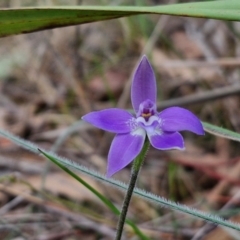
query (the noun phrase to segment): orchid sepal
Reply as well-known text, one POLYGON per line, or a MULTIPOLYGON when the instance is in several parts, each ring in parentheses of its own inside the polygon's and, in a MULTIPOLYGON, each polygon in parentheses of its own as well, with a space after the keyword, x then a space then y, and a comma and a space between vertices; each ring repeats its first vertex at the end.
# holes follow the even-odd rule
POLYGON ((131 100, 136 116, 135 116, 124 110, 116 108, 108 109, 89 113, 82 117, 82 119, 103 130, 115 133, 117 133, 111 145, 108 157, 107 176, 110 177, 125 167, 135 159, 141 151, 146 137, 148 138, 152 146, 159 150, 171 150, 175 149, 180 150, 185 150, 183 136, 178 132, 186 130, 199 135, 204 135, 204 130, 201 121, 192 113, 186 109, 178 107, 170 107, 158 113, 156 107, 156 101, 157 97, 156 92, 156 82, 153 70, 146 56, 143 56, 137 67, 133 77, 131 91, 131 100))

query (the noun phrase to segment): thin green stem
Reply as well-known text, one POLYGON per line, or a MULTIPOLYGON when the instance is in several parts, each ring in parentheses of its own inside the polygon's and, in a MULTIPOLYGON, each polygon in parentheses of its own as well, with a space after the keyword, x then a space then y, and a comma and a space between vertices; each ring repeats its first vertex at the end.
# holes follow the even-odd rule
POLYGON ((149 143, 148 138, 145 142, 143 147, 140 153, 136 158, 133 163, 132 171, 130 180, 129 184, 125 197, 122 208, 117 227, 117 230, 115 240, 120 240, 122 235, 123 229, 124 226, 127 213, 130 202, 133 192, 137 180, 138 174, 139 172, 143 163, 143 161, 146 155, 147 151, 149 147, 149 143))
MULTIPOLYGON (((88 189, 100 199, 113 213, 119 216, 121 212, 118 209, 113 203, 100 193, 94 188, 85 181, 79 176, 73 172, 61 163, 58 161, 52 156, 45 152, 40 149, 38 149, 43 155, 58 166, 67 173, 74 178, 84 186, 88 189)), ((134 224, 135 223, 126 218, 126 222, 129 226, 133 227, 132 228, 139 237, 143 240, 148 240, 150 239, 141 232, 141 230, 134 224)))
POLYGON ((121 238, 124 225, 128 209, 129 205, 132 195, 133 191, 137 178, 139 171, 140 170, 136 171, 133 170, 129 184, 129 186, 127 190, 123 204, 121 213, 119 218, 116 235, 115 240, 120 240, 121 238))

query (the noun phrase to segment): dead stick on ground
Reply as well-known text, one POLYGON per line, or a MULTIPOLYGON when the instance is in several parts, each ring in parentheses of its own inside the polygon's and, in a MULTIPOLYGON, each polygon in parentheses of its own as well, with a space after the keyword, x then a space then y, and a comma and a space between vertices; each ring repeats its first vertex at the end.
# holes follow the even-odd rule
POLYGON ((75 213, 73 213, 60 207, 55 206, 51 203, 34 196, 32 196, 27 193, 22 192, 12 189, 7 186, 5 186, 2 184, 0 184, 0 191, 2 191, 15 196, 20 196, 24 198, 25 200, 34 204, 39 205, 44 208, 48 211, 57 214, 61 215, 69 219, 75 220, 78 224, 86 228, 91 229, 103 235, 113 238, 115 235, 115 231, 114 231, 107 227, 101 224, 97 223, 94 222, 82 216, 75 213))

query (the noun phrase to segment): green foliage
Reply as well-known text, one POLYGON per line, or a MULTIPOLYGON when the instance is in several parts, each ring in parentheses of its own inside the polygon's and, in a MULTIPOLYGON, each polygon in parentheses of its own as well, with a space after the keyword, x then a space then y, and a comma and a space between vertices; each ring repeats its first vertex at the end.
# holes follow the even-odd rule
MULTIPOLYGON (((240 4, 240 0, 221 0, 219 1, 206 1, 156 6, 67 6, 57 7, 35 7, 12 9, 0 9, 0 37, 3 37, 17 34, 28 33, 49 29, 100 21, 145 14, 173 15, 178 16, 204 18, 225 20, 236 21, 240 21, 240 13, 239 15, 240 4)), ((92 177, 102 182, 125 191, 128 187, 126 184, 111 178, 108 178, 98 173, 64 158, 58 156, 51 152, 40 150, 41 153, 82 184, 100 199, 115 215, 121 214, 114 204, 92 187, 79 176, 70 170, 70 168, 79 171, 92 177)), ((202 212, 198 210, 173 202, 140 189, 135 188, 134 193, 138 196, 152 202, 176 211, 179 211, 204 220, 240 231, 240 225, 231 222, 214 215, 202 212)), ((218 136, 240 142, 240 134, 223 128, 212 125, 208 123, 203 123, 205 131, 218 136)), ((33 152, 39 155, 38 147, 32 143, 17 137, 3 130, 0 130, 0 136, 7 138, 20 146, 33 152)), ((142 32, 148 35, 149 23, 143 16, 140 16, 139 21, 142 32)), ((128 220, 126 222, 133 229, 140 239, 148 239, 132 221, 128 220)), ((169 179, 173 186, 173 177, 176 170, 174 166, 170 166, 169 171, 171 173, 169 179)), ((4 69, 0 69, 1 73, 5 74, 6 66, 10 64, 6 60, 2 64, 4 69)), ((56 146, 60 143, 57 141, 56 146)))
POLYGON ((204 127, 204 129, 205 131, 217 136, 229 139, 240 142, 240 134, 233 131, 231 131, 227 129, 222 128, 222 127, 215 126, 211 124, 204 122, 202 122, 204 127))
MULTIPOLYGON (((63 165, 54 157, 50 155, 39 149, 38 149, 44 156, 58 166, 72 177, 75 179, 84 186, 102 201, 116 216, 120 215, 120 212, 114 204, 100 193, 85 181, 79 176, 63 165)), ((132 227, 132 228, 139 237, 144 240, 148 240, 149 238, 143 234, 137 226, 131 220, 127 219, 126 222, 128 225, 132 227)))
MULTIPOLYGON (((240 225, 236 223, 222 219, 221 217, 206 213, 190 207, 173 202, 161 197, 145 191, 135 187, 134 191, 135 195, 136 195, 154 203, 170 209, 188 214, 195 217, 200 218, 204 220, 227 227, 240 231, 240 225)), ((71 168, 77 170, 107 184, 120 189, 126 191, 128 186, 124 183, 119 181, 112 178, 107 178, 95 171, 91 170, 72 161, 65 158, 60 157, 51 152, 43 151, 42 152, 53 160, 59 163, 58 166, 62 165, 66 166, 65 171, 67 168, 71 168)), ((10 133, 0 129, 0 136, 1 136, 10 140, 16 144, 26 149, 35 153, 39 153, 39 147, 31 142, 27 141, 15 136, 10 133)))
POLYGON ((230 0, 228 1, 215 1, 199 2, 153 6, 84 6, 46 7, 30 8, 8 9, 0 10, 0 37, 16 34, 25 33, 66 26, 81 24, 112 19, 142 14, 162 14, 189 17, 209 18, 226 20, 239 21, 240 17, 239 11, 240 5, 240 0, 230 0))

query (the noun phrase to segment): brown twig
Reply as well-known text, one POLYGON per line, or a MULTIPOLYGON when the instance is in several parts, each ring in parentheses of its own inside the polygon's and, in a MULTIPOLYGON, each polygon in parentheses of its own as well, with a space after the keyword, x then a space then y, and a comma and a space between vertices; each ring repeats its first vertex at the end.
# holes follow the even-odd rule
POLYGON ((160 102, 159 104, 158 102, 158 109, 162 109, 165 108, 172 106, 183 106, 200 103, 216 100, 221 98, 225 98, 231 96, 236 95, 240 93, 240 86, 236 86, 232 85, 234 86, 229 86, 215 89, 211 91, 203 92, 205 93, 195 94, 179 98, 177 98, 160 102))
POLYGON ((96 223, 78 214, 74 213, 71 212, 42 199, 39 198, 31 195, 27 193, 15 190, 8 187, 2 184, 0 184, 0 191, 6 192, 12 195, 16 196, 20 196, 25 200, 32 203, 40 206, 47 210, 49 212, 63 216, 69 219, 75 220, 78 224, 86 228, 91 229, 101 234, 112 238, 115 236, 115 232, 109 228, 101 224, 96 223))

